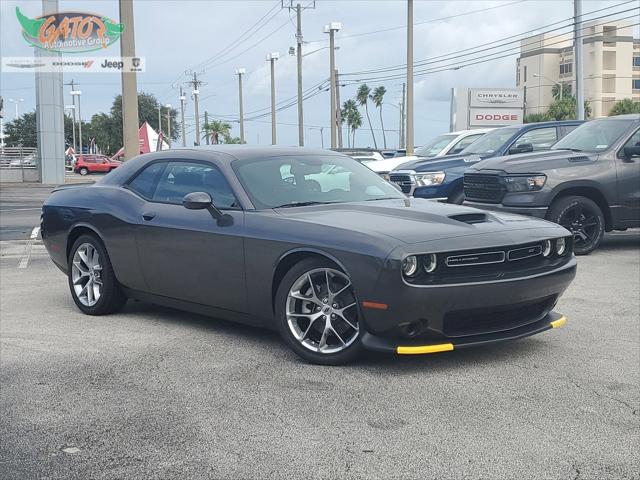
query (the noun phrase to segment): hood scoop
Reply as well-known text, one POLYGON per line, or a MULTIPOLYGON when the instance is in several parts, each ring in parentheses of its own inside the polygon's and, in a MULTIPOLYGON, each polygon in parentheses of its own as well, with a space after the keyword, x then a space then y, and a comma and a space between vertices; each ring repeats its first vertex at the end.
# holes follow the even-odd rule
POLYGON ((464 213, 462 214, 457 214, 448 216, 448 218, 465 223, 470 224, 484 223, 488 222, 486 213, 464 213))
POLYGON ((568 161, 573 163, 588 162, 592 160, 588 157, 583 155, 581 156, 575 156, 568 158, 568 161))

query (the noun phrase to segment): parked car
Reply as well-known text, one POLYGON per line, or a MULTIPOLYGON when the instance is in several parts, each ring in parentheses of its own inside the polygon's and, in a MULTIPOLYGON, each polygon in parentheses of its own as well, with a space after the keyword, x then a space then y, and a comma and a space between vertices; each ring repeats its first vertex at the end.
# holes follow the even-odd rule
POLYGON ((108 156, 95 154, 83 154, 81 155, 77 155, 74 166, 74 172, 84 175, 91 173, 102 173, 109 172, 122 165, 122 162, 110 159, 108 156))
POLYGON ((485 209, 505 211, 545 218, 563 226, 573 233, 575 253, 587 254, 596 249, 603 237, 605 231, 620 230, 640 226, 640 115, 624 115, 591 121, 576 129, 552 147, 551 151, 492 158, 476 164, 466 172, 464 177, 465 203, 485 209))
POLYGON ((492 129, 479 129, 477 130, 468 130, 444 134, 437 137, 424 146, 416 148, 413 156, 406 156, 406 149, 404 156, 397 156, 390 159, 370 165, 370 168, 387 180, 389 180, 389 173, 400 165, 409 161, 443 157, 448 155, 452 155, 460 152, 492 129))
POLYGON ((359 148, 337 148, 332 150, 344 154, 352 158, 357 161, 366 165, 372 162, 382 161, 386 158, 381 151, 373 149, 367 148, 357 149, 359 148))
POLYGON ((471 166, 483 159, 499 156, 550 149, 557 141, 583 122, 577 121, 555 121, 520 125, 498 128, 486 134, 456 155, 439 159, 420 159, 402 164, 389 174, 390 181, 394 183, 405 193, 411 196, 459 204, 464 201, 463 182, 464 172, 471 166))
POLYGON ((528 336, 562 325, 567 319, 552 310, 577 271, 570 232, 557 225, 533 218, 515 222, 501 216, 461 206, 439 204, 420 199, 410 199, 366 167, 341 154, 325 150, 230 145, 155 152, 132 159, 91 186, 64 186, 55 190, 43 205, 41 233, 51 259, 68 277, 71 296, 81 311, 92 316, 116 312, 132 298, 278 330, 291 349, 309 362, 337 365, 354 359, 363 348, 400 354, 423 354, 458 349, 528 336), (344 179, 344 185, 336 186, 335 174, 344 179))

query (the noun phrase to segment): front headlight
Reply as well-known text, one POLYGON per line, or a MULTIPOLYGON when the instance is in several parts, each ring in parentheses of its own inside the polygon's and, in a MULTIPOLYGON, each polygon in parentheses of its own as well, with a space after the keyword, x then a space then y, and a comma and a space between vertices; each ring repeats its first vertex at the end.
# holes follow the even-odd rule
POLYGON ((566 242, 564 238, 558 238, 556 241, 556 247, 555 247, 557 255, 562 256, 566 251, 566 242))
POLYGON ((442 184, 445 178, 445 172, 429 172, 427 173, 418 173, 414 175, 415 182, 416 186, 422 187, 423 186, 429 186, 438 185, 442 184))
POLYGON ((507 191, 512 192, 521 192, 538 191, 542 189, 546 182, 546 175, 525 175, 521 176, 509 176, 505 177, 507 191))
POLYGON ((403 261, 402 265, 402 269, 405 276, 409 277, 413 277, 418 271, 418 260, 416 256, 409 256, 403 261))

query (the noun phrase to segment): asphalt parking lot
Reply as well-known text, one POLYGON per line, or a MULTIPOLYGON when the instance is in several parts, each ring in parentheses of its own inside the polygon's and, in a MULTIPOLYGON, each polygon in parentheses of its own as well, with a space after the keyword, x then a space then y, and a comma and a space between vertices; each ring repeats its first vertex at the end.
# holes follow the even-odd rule
POLYGON ((74 306, 64 275, 50 262, 39 238, 30 238, 39 221, 39 205, 49 192, 46 187, 2 187, 0 198, 0 478, 129 478, 133 479, 206 478, 349 478, 624 479, 639 478, 640 414, 640 231, 608 234, 602 247, 589 257, 580 257, 578 276, 557 307, 569 320, 565 327, 522 340, 496 346, 415 357, 400 357, 370 354, 351 366, 331 368, 303 364, 273 333, 141 303, 129 303, 122 313, 104 317, 83 316, 74 306))

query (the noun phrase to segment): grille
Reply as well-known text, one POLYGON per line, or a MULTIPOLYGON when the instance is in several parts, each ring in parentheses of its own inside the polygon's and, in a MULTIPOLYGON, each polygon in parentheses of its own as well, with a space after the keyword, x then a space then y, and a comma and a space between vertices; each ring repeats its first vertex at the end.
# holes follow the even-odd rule
POLYGON ((495 175, 473 174, 465 174, 464 179, 464 191, 466 199, 489 203, 500 203, 506 192, 506 187, 501 177, 495 175))
POLYGON ((411 193, 412 184, 412 180, 410 175, 406 174, 390 174, 390 182, 394 183, 400 187, 403 193, 411 193))
POLYGON ((444 334, 448 337, 460 337, 499 332, 514 329, 541 320, 553 307, 557 299, 555 295, 533 301, 491 308, 454 311, 446 314, 444 318, 444 334))

